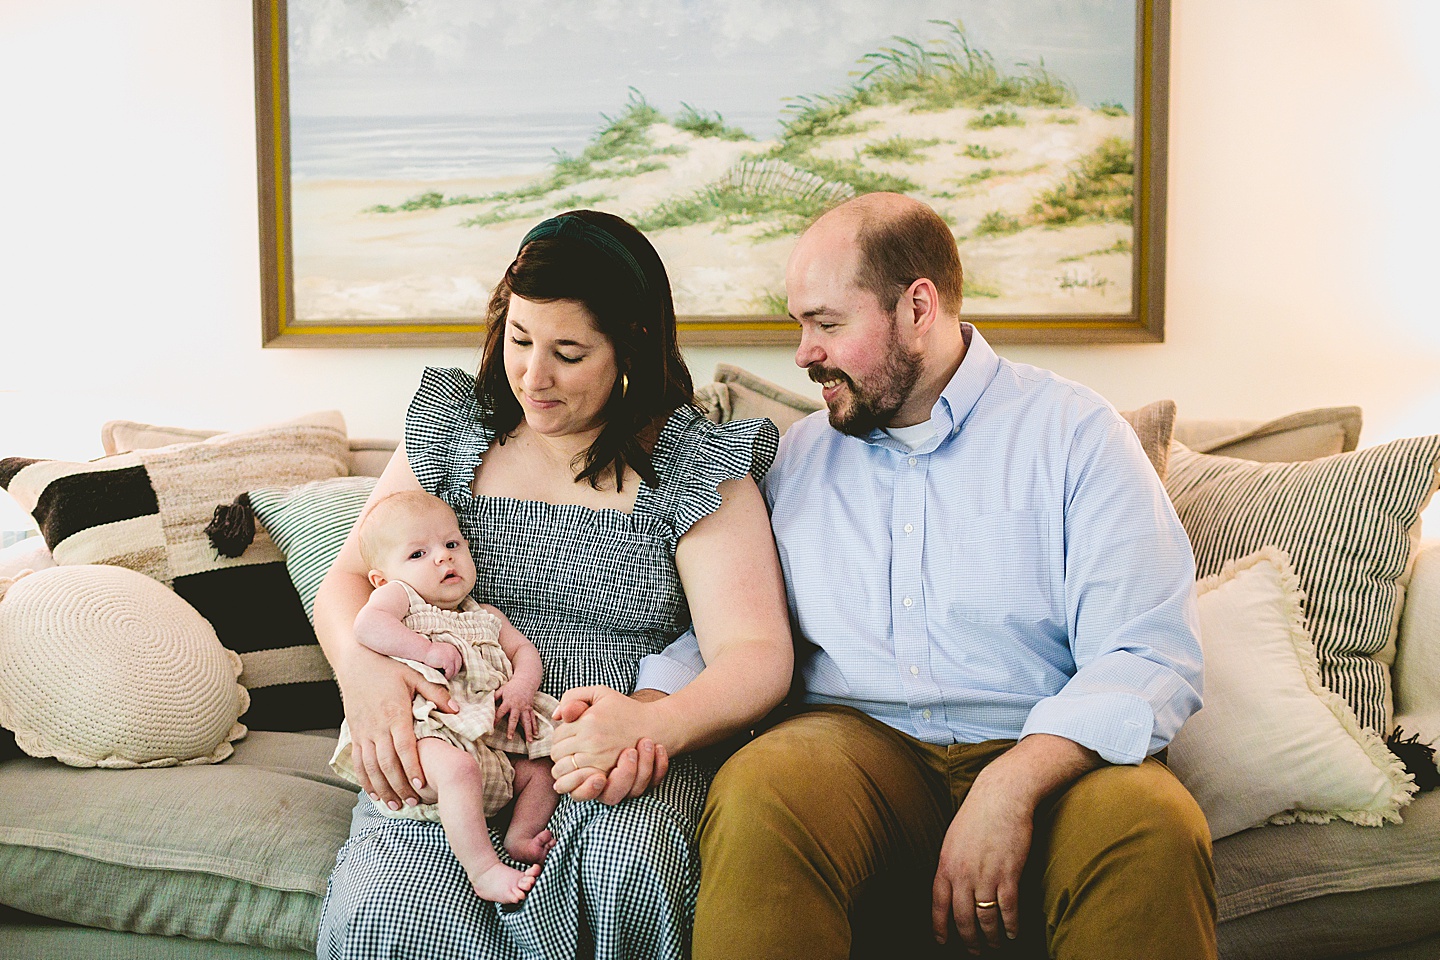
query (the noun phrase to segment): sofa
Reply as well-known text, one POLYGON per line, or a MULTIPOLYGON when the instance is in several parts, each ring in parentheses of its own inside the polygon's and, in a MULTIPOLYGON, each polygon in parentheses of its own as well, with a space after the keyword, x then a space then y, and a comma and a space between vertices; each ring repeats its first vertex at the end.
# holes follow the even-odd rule
MULTIPOLYGON (((25 755, 0 762, 0 957, 296 958, 311 956, 327 876, 348 829, 358 790, 328 770, 335 729, 300 729, 309 716, 334 716, 333 689, 328 714, 301 714, 284 729, 263 729, 251 716, 280 696, 257 685, 250 695, 249 731, 222 762, 108 769, 76 767, 25 755)), ((1222 958, 1401 960, 1440 957, 1440 790, 1416 794, 1397 821, 1374 827, 1343 821, 1256 826, 1215 841, 1222 958)), ((1403 608, 1388 648, 1379 654, 1390 676, 1387 722, 1428 740, 1440 734, 1440 541, 1414 544, 1404 561, 1403 608)), ((1361 417, 1355 407, 1310 411, 1266 423, 1173 421, 1173 404, 1151 457, 1162 474, 1171 435, 1195 451, 1259 463, 1341 456, 1357 448, 1361 417)), ((723 364, 697 399, 714 421, 765 414, 783 429, 818 404, 723 364)), ((206 441, 214 433, 118 422, 107 425, 102 446, 115 458, 143 448, 206 441)), ((347 440, 343 474, 377 476, 393 443, 347 440)), ((0 577, 54 563, 45 543, 34 537, 0 553, 0 577)), ((325 701, 324 680, 311 679, 314 688, 281 686, 310 701, 325 701)))

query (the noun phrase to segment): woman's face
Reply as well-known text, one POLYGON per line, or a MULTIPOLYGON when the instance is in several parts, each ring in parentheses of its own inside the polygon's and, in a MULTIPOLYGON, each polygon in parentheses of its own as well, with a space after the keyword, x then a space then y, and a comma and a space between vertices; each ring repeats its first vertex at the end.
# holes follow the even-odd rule
POLYGON ((528 427, 545 436, 556 437, 592 432, 604 425, 603 412, 619 375, 613 345, 598 329, 586 307, 575 301, 533 302, 512 294, 506 321, 504 363, 509 384, 520 405, 528 427))

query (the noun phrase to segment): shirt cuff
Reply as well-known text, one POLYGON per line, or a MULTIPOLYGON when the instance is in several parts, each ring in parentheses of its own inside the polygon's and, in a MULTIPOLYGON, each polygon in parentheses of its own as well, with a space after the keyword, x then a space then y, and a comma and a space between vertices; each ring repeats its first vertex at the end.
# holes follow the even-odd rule
POLYGON ((1093 750, 1109 763, 1133 765, 1141 763, 1148 754, 1154 723, 1154 715, 1148 701, 1136 696, 1117 693, 1074 695, 1058 695, 1041 700, 1032 708, 1019 737, 1040 733, 1060 736, 1093 750))
POLYGON ((635 689, 655 689, 669 695, 677 692, 698 676, 698 672, 687 665, 661 654, 643 657, 639 663, 635 689))

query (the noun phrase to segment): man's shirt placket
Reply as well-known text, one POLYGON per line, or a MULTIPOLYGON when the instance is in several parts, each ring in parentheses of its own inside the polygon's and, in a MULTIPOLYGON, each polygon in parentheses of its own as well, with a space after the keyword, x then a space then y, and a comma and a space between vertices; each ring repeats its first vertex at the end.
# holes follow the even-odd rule
POLYGON ((925 533, 925 491, 930 455, 903 451, 896 451, 898 458, 892 504, 890 592, 895 656, 901 684, 910 713, 910 719, 921 739, 932 740, 947 737, 939 690, 933 679, 930 660, 923 572, 925 533))

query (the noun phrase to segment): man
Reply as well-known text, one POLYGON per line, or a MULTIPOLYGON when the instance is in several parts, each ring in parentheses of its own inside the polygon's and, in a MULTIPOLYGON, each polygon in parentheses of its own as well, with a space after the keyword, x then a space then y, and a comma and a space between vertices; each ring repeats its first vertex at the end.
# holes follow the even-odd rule
MULTIPOLYGON (((886 918, 881 930, 890 955, 909 955, 913 933, 979 953, 1021 936, 1041 938, 1056 958, 1213 957, 1215 904, 1208 829, 1196 804, 1154 755, 1199 706, 1200 669, 1190 547, 1160 483, 1128 425, 1098 396, 1047 371, 999 359, 974 327, 960 322, 961 268, 953 236, 934 210, 901 195, 872 193, 823 215, 801 238, 787 266, 788 309, 802 329, 796 360, 823 389, 827 409, 791 427, 765 484, 801 653, 796 670, 803 700, 728 760, 713 784, 699 836, 703 869, 694 940, 694 957, 847 957, 863 936, 867 903, 882 899, 911 906, 886 918)), ((683 638, 665 656, 643 662, 639 686, 671 690, 703 665, 683 638)))

